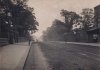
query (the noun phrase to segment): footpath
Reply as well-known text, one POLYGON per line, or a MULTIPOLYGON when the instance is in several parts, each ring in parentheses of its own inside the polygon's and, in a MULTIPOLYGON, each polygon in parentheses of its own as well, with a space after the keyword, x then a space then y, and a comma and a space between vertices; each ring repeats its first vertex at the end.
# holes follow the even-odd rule
POLYGON ((73 44, 84 45, 96 46, 99 46, 100 48, 100 43, 86 43, 74 42, 68 42, 66 43, 73 44))
POLYGON ((0 47, 0 70, 22 70, 26 59, 29 51, 30 47, 28 44, 28 42, 21 42, 23 43, 18 43, 4 46, 0 47))
POLYGON ((83 45, 96 46, 100 47, 100 42, 98 43, 88 43, 76 42, 70 42, 58 41, 49 41, 52 42, 63 43, 72 44, 83 45))

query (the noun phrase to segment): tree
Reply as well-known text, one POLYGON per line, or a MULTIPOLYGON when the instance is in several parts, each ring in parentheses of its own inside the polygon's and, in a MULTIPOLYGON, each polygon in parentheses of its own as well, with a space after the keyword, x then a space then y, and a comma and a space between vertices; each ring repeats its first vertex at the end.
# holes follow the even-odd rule
MULTIPOLYGON (((0 0, 0 25, 4 24, 2 25, 5 25, 2 27, 6 27, 6 31, 8 31, 10 35, 10 37, 12 32, 15 36, 17 32, 19 35, 20 36, 27 36, 27 34, 30 35, 28 34, 31 30, 31 32, 37 32, 35 31, 39 29, 37 29, 38 23, 36 20, 35 14, 33 13, 34 9, 28 6, 27 3, 28 0, 0 0)), ((11 39, 13 37, 12 35, 11 39)))
POLYGON ((94 26, 94 13, 93 9, 88 8, 84 8, 86 9, 83 9, 81 15, 82 15, 84 28, 86 30, 88 30, 94 26))
POLYGON ((49 26, 45 32, 44 30, 43 36, 43 40, 49 41, 47 40, 51 41, 49 40, 54 41, 64 41, 65 40, 64 35, 64 34, 67 30, 65 26, 64 22, 61 21, 57 19, 56 18, 53 22, 52 26, 50 28, 49 26))
POLYGON ((80 16, 74 12, 70 11, 69 11, 62 9, 60 13, 65 19, 65 23, 68 29, 68 31, 70 31, 72 27, 73 23, 76 19, 80 18, 80 16))

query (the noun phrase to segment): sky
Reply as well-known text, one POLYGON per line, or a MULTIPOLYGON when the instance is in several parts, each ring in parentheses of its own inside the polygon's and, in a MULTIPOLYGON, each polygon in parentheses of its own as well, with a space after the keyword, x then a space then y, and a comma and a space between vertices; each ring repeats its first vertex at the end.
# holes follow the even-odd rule
POLYGON ((53 21, 56 19, 61 19, 62 21, 62 16, 60 14, 60 10, 63 9, 70 11, 74 11, 78 13, 78 14, 81 13, 82 9, 85 8, 93 8, 98 5, 100 5, 100 0, 29 0, 28 4, 29 6, 34 8, 34 12, 38 22, 39 22, 39 26, 38 29, 39 29, 37 33, 36 34, 37 36, 41 36, 43 31, 46 30, 47 27, 51 26, 53 21))

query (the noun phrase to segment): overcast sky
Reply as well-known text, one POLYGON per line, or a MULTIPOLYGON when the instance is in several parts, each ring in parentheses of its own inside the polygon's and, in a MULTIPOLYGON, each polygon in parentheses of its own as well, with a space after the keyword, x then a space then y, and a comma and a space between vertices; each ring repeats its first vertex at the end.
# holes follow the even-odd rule
POLYGON ((38 21, 40 26, 38 27, 39 29, 39 33, 38 31, 37 35, 41 35, 42 31, 46 29, 46 28, 52 24, 52 22, 55 18, 60 19, 61 19, 60 12, 61 9, 65 9, 70 11, 74 11, 78 13, 80 13, 83 8, 92 8, 100 4, 100 0, 29 0, 28 4, 35 9, 34 10, 34 11, 36 15, 37 21, 38 21))

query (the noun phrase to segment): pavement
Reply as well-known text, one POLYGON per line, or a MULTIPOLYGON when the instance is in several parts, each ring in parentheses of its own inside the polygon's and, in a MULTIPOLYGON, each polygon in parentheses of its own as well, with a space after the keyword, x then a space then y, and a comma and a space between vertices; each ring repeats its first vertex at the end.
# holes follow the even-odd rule
POLYGON ((64 43, 73 44, 82 45, 95 46, 99 46, 100 48, 100 42, 96 43, 88 43, 76 42, 70 42, 58 41, 49 41, 51 42, 60 43, 64 43))
POLYGON ((75 44, 84 45, 95 46, 100 46, 100 43, 87 43, 75 42, 66 42, 70 44, 75 44))
POLYGON ((19 43, 8 45, 1 47, 0 48, 0 70, 22 70, 26 59, 29 51, 30 47, 28 44, 28 42, 23 42, 19 43))
POLYGON ((43 50, 42 52, 40 47, 42 47, 37 43, 33 43, 32 45, 27 59, 23 70, 50 70, 52 69, 48 66, 50 66, 49 63, 48 63, 46 58, 43 52, 43 50))

